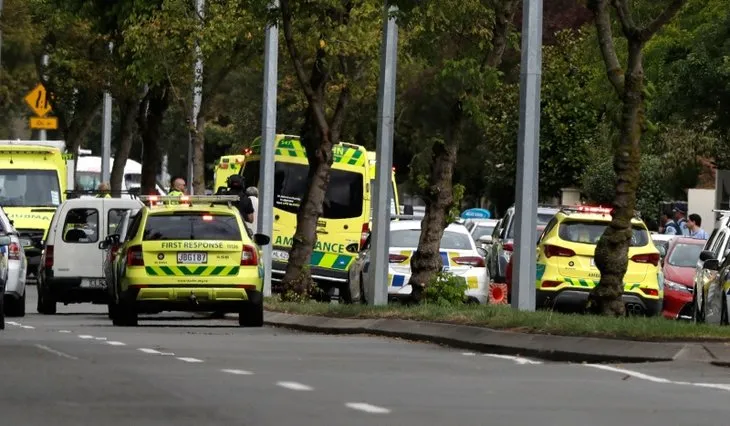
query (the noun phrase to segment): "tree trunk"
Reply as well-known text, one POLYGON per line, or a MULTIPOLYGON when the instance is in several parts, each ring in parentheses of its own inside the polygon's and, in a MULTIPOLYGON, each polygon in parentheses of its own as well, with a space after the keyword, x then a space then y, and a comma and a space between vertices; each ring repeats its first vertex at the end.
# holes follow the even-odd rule
POLYGON ((643 125, 643 75, 642 54, 643 42, 629 39, 628 52, 628 67, 625 73, 622 100, 621 137, 614 156, 614 169, 617 177, 615 197, 613 204, 614 209, 611 222, 598 242, 595 253, 595 263, 601 274, 600 283, 593 289, 588 302, 588 309, 591 313, 619 316, 625 315, 625 308, 622 299, 624 284, 623 280, 628 266, 628 252, 632 235, 631 220, 635 215, 636 193, 639 184, 640 166, 640 141, 643 125))
POLYGON ((421 224, 421 231, 418 248, 411 259, 411 275, 409 281, 412 289, 411 298, 414 303, 420 302, 423 291, 433 276, 441 270, 443 266, 440 254, 440 242, 447 224, 447 214, 454 201, 453 196, 453 172, 463 131, 464 120, 460 102, 456 103, 453 108, 450 130, 444 143, 434 143, 432 150, 432 163, 429 184, 424 197, 425 207, 425 214, 421 224))
POLYGON ((308 106, 305 121, 302 130, 302 145, 306 147, 309 165, 308 182, 307 190, 303 196, 297 215, 297 224, 283 281, 284 299, 290 299, 297 295, 309 296, 313 288, 309 269, 310 260, 314 246, 317 240, 317 222, 323 211, 323 204, 329 183, 331 166, 333 159, 332 149, 333 144, 328 134, 322 131, 316 123, 312 106, 308 106))
POLYGON ((169 92, 166 85, 162 85, 150 89, 140 106, 140 113, 138 117, 138 122, 143 144, 143 154, 141 184, 141 193, 146 194, 156 194, 156 183, 161 160, 161 151, 158 144, 162 122, 166 111, 169 105, 169 92))
POLYGON ((136 126, 137 111, 139 107, 139 98, 134 99, 127 99, 121 102, 120 107, 120 144, 115 156, 110 176, 110 185, 113 196, 119 197, 124 177, 124 170, 134 138, 136 131, 135 124, 136 126))
POLYGON ((206 120, 205 116, 201 111, 198 115, 196 122, 195 130, 191 132, 193 147, 193 189, 195 194, 202 195, 205 193, 205 157, 204 153, 205 141, 205 136, 204 132, 206 120))

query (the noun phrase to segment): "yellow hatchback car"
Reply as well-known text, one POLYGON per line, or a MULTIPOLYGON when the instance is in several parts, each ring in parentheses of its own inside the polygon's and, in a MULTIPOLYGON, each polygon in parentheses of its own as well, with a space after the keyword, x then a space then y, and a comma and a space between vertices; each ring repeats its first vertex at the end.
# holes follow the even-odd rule
MULTIPOLYGON (((536 285, 537 289, 537 308, 546 307, 551 308, 557 305, 570 305, 585 306, 590 291, 600 282, 600 271, 595 267, 594 256, 596 245, 606 227, 611 221, 611 209, 596 207, 579 206, 562 208, 546 226, 538 242, 536 285)), ((623 298, 627 313, 654 316, 662 312, 663 291, 659 265, 660 255, 643 221, 637 217, 632 220, 633 233, 629 250, 628 268, 624 278, 624 289, 623 298)))
MULTIPOLYGON (((249 235, 236 206, 239 196, 140 196, 140 200, 145 204, 131 224, 115 256, 111 282, 114 287, 109 305, 109 315, 117 326, 137 326, 139 313, 158 313, 164 311, 221 312, 234 312, 239 314, 239 325, 260 328, 263 324, 263 266, 258 246, 269 244, 270 238, 261 234, 249 235)), ((100 242, 99 249, 105 249, 115 242, 111 241, 100 242)))

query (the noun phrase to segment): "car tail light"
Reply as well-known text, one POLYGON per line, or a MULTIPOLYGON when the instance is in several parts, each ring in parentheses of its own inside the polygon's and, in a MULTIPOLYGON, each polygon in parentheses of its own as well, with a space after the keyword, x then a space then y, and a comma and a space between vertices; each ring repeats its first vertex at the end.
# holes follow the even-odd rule
POLYGON ((361 231, 360 248, 364 247, 366 242, 369 235, 369 224, 365 222, 362 226, 361 231))
POLYGON ((483 258, 478 256, 466 256, 462 257, 457 257, 452 260, 459 265, 466 265, 476 267, 485 267, 485 263, 483 258))
POLYGON ((144 266, 144 262, 143 258, 142 247, 138 245, 137 246, 133 246, 128 249, 127 256, 127 266, 144 266))
POLYGON ((657 266, 660 260, 660 255, 657 253, 649 253, 647 254, 638 254, 631 257, 631 260, 636 263, 640 263, 651 264, 657 266))
POLYGON ((242 250, 240 266, 258 266, 258 261, 257 250, 252 246, 244 245, 242 250))
POLYGON ((659 293, 658 289, 651 288, 647 288, 641 287, 640 290, 645 294, 649 296, 657 296, 660 294, 659 293))
POLYGON ((558 257, 572 257, 576 255, 574 251, 570 249, 558 246, 552 245, 546 245, 544 249, 545 255, 548 258, 555 256, 558 257))
POLYGON ((564 283, 561 281, 542 281, 542 282, 540 285, 541 288, 553 288, 558 287, 564 283))
POLYGON ((408 259, 408 257, 404 255, 398 254, 389 254, 389 263, 401 263, 408 259))
POLYGON ((44 254, 45 258, 44 267, 48 269, 52 269, 53 268, 54 260, 54 246, 52 245, 47 245, 44 250, 44 254))
POLYGON ((505 251, 509 251, 512 252, 514 248, 513 243, 511 242, 507 242, 503 244, 503 248, 505 251))
POLYGON ((11 242, 8 249, 8 259, 11 260, 20 260, 20 248, 18 244, 14 242, 11 242))

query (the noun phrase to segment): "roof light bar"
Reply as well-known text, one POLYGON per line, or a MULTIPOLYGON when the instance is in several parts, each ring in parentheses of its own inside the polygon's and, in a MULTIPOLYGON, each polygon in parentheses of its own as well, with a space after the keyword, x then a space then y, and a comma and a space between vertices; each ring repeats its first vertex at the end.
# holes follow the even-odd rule
POLYGON ((237 195, 202 195, 198 196, 194 195, 168 196, 146 195, 141 195, 137 198, 144 203, 189 203, 227 203, 238 202, 241 198, 237 195))

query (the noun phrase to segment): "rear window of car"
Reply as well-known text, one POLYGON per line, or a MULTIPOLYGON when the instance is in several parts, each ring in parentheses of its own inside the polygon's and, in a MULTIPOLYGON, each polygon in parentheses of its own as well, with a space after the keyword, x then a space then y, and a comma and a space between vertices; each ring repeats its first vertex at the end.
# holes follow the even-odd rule
MULTIPOLYGON (((552 213, 541 213, 543 212, 537 214, 537 220, 536 224, 538 229, 538 238, 544 228, 555 215, 552 213)), ((506 239, 515 239, 516 214, 514 214, 510 223, 506 239)))
MULTIPOLYGON (((442 237, 440 245, 440 249, 449 250, 468 250, 472 249, 470 237, 466 234, 449 231, 445 231, 442 237)), ((420 230, 396 230, 390 232, 390 246, 393 247, 416 248, 419 244, 420 230)))
POLYGON ((143 237, 144 241, 163 240, 209 240, 242 241, 242 234, 235 216, 231 215, 214 214, 197 212, 182 212, 173 214, 161 214, 148 216, 144 230, 143 237))
POLYGON ((477 240, 483 236, 492 234, 494 229, 494 226, 481 226, 477 225, 472 231, 472 235, 475 240, 477 240))
MULTIPOLYGON (((558 233, 560 238, 566 241, 577 243, 591 244, 596 245, 609 222, 589 221, 565 221, 559 225, 558 233)), ((650 238, 647 230, 638 225, 632 225, 633 231, 630 245, 633 247, 641 247, 649 244, 650 238)))
POLYGON ((693 244, 677 244, 673 249, 669 257, 668 262, 670 265, 680 267, 694 267, 699 259, 699 255, 703 248, 703 245, 693 244))

